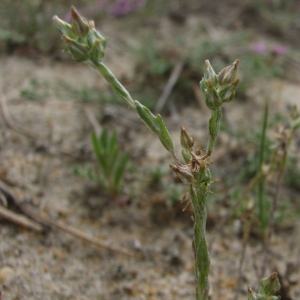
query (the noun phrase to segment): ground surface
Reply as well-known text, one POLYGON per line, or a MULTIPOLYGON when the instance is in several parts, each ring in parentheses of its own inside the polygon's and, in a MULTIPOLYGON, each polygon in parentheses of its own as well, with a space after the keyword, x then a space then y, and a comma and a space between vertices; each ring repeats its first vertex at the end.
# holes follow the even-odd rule
MULTIPOLYGON (((54 89, 61 80, 71 86, 103 87, 107 91, 107 86, 101 78, 87 66, 48 58, 30 59, 18 56, 2 56, 0 75, 3 91, 1 96, 14 123, 22 129, 16 132, 1 117, 0 122, 0 179, 21 199, 36 208, 45 215, 73 226, 116 247, 131 251, 137 257, 131 257, 106 249, 100 249, 69 234, 49 229, 42 233, 29 230, 2 219, 0 225, 1 240, 0 247, 0 288, 3 300, 12 299, 90 299, 113 300, 140 299, 194 299, 193 253, 191 249, 192 225, 189 211, 183 214, 165 207, 160 188, 153 187, 152 191, 145 193, 142 185, 132 182, 133 175, 128 175, 125 191, 135 191, 129 203, 122 204, 111 201, 90 182, 74 175, 72 171, 74 165, 94 161, 90 139, 92 125, 86 110, 95 116, 100 125, 117 130, 120 143, 123 149, 131 153, 132 163, 137 169, 145 170, 156 163, 168 165, 172 161, 159 143, 136 116, 126 108, 117 105, 79 102, 54 93, 54 89), (48 94, 32 102, 21 95, 21 91, 31 88, 32 77, 49 84, 48 94), (28 132, 34 137, 26 137, 21 130, 28 132), (143 259, 137 256, 142 253, 143 259)), ((243 248, 239 221, 230 222, 219 231, 215 230, 217 222, 227 211, 215 208, 208 213, 212 223, 207 237, 211 247, 211 289, 212 299, 233 299, 237 285, 239 260, 243 248)), ((272 108, 285 114, 289 105, 299 103, 300 93, 299 83, 280 79, 262 81, 264 83, 247 92, 248 100, 228 104, 231 108, 225 111, 228 125, 249 128, 261 120, 264 95, 262 91, 268 89, 272 108)), ((285 279, 284 283, 287 294, 283 300, 300 298, 299 259, 300 244, 299 240, 300 222, 285 220, 284 225, 279 226, 271 242, 272 256, 267 272, 278 271, 285 279), (294 266, 295 272, 290 272, 289 266, 294 266)), ((134 65, 128 62, 132 55, 121 51, 124 41, 138 42, 131 36, 121 35, 122 21, 103 25, 102 31, 112 39, 106 62, 119 78, 125 78, 129 82, 134 76, 134 65)), ((205 140, 207 136, 207 122, 210 114, 203 106, 191 105, 181 106, 175 116, 166 116, 166 123, 179 150, 178 126, 183 123, 196 140, 205 140)), ((256 288, 263 260, 261 241, 254 237, 247 246, 239 299, 246 299, 247 285, 256 288)), ((227 132, 220 135, 219 146, 215 153, 217 170, 225 175, 228 161, 226 155, 244 147, 227 132)), ((163 41, 178 32, 170 19, 162 19, 160 24, 165 30, 158 35, 163 41)), ((198 16, 190 12, 181 32, 187 32, 198 25, 198 16)), ((147 172, 139 171, 139 177, 147 180, 147 172)), ((299 200, 299 191, 292 195, 299 200)))

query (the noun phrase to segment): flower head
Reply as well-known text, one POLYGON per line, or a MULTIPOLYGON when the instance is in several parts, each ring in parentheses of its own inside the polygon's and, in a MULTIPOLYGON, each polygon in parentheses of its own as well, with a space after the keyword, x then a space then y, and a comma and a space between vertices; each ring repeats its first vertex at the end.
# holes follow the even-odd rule
POLYGON ((74 60, 78 62, 84 62, 82 61, 92 62, 96 64, 101 61, 104 56, 104 52, 107 42, 107 38, 101 35, 99 31, 96 30, 95 25, 93 21, 88 21, 80 15, 73 5, 71 8, 71 13, 72 19, 70 24, 60 19, 56 16, 53 17, 53 20, 60 31, 63 39, 67 45, 65 52, 71 53, 74 60))
POLYGON ((200 86, 205 97, 205 101, 207 106, 211 109, 215 109, 219 107, 225 102, 230 102, 235 95, 236 88, 239 82, 239 78, 236 78, 237 74, 237 68, 240 61, 239 59, 236 59, 233 64, 229 65, 216 75, 208 60, 206 63, 206 70, 204 76, 200 82, 200 86))

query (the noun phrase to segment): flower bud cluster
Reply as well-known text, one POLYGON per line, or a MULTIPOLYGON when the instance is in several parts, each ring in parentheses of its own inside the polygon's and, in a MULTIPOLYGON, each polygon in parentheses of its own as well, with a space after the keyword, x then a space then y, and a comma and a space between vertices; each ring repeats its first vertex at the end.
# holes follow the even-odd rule
POLYGON ((280 300, 280 296, 276 296, 274 295, 276 291, 280 289, 280 285, 278 277, 276 272, 275 272, 268 277, 260 279, 260 286, 259 291, 260 292, 256 293, 250 288, 248 288, 248 299, 251 300, 258 300, 262 299, 275 300, 280 300))
POLYGON ((236 78, 237 72, 237 67, 240 61, 238 58, 234 63, 229 66, 225 68, 218 74, 216 74, 208 60, 205 61, 206 65, 206 70, 204 76, 200 82, 200 86, 205 97, 206 104, 211 110, 215 109, 219 107, 225 102, 230 102, 234 98, 237 86, 239 82, 239 78, 236 78))
POLYGON ((71 25, 55 16, 53 18, 53 20, 60 31, 62 35, 62 38, 67 45, 66 49, 63 51, 70 53, 75 61, 80 62, 89 61, 96 64, 101 61, 104 56, 104 52, 107 42, 107 38, 103 37, 96 29, 93 21, 88 21, 80 15, 74 6, 71 7, 72 20, 71 25))
POLYGON ((189 163, 183 165, 181 164, 173 164, 169 166, 175 173, 179 181, 186 184, 192 184, 194 188, 199 189, 204 187, 205 185, 205 190, 209 191, 209 186, 211 182, 210 181, 211 177, 209 169, 209 163, 210 162, 206 161, 207 157, 200 157, 195 154, 191 151, 190 153, 191 157, 189 163))

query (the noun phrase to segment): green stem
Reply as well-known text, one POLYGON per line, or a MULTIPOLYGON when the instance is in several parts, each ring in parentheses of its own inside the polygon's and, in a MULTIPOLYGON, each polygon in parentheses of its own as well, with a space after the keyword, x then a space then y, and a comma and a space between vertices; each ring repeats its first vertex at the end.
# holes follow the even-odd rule
MULTIPOLYGON (((262 176, 261 179, 258 184, 258 199, 259 213, 259 217, 261 224, 261 228, 263 236, 264 238, 266 234, 267 224, 267 220, 265 197, 265 187, 264 176, 262 176)), ((262 170, 264 159, 265 148, 266 138, 266 134, 268 119, 268 103, 266 103, 265 106, 263 121, 261 136, 259 153, 258 170, 258 171, 261 175, 263 170, 262 170)))
POLYGON ((105 66, 102 62, 98 62, 97 64, 89 60, 88 64, 92 66, 94 68, 105 78, 108 83, 110 83, 113 89, 130 107, 135 108, 136 108, 135 102, 134 101, 129 93, 126 89, 118 80, 110 70, 110 69, 105 66))
POLYGON ((167 151, 169 151, 177 164, 178 160, 175 153, 174 148, 173 142, 163 120, 160 115, 154 116, 149 109, 141 104, 137 101, 134 101, 129 93, 126 89, 118 80, 110 70, 101 62, 94 62, 90 60, 87 63, 97 70, 105 79, 110 84, 113 89, 126 103, 126 104, 135 109, 143 121, 147 126, 150 130, 156 134, 167 151))
POLYGON ((210 266, 210 261, 208 249, 206 240, 205 236, 207 212, 206 205, 207 191, 207 187, 204 188, 204 190, 197 190, 191 185, 190 189, 191 201, 193 207, 194 215, 194 236, 193 245, 195 257, 195 274, 197 282, 196 293, 196 300, 208 300, 209 289, 210 287, 208 278, 210 266))
POLYGON ((211 110, 211 117, 209 121, 209 139, 207 153, 210 157, 211 152, 212 153, 214 146, 216 140, 220 130, 220 126, 222 117, 222 111, 221 107, 216 108, 211 110))

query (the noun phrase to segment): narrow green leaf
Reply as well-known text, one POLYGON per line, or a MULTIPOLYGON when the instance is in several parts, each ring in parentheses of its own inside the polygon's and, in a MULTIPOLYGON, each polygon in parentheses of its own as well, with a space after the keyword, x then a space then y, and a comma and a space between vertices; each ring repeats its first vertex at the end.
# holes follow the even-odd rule
POLYGON ((101 155, 101 148, 99 143, 98 138, 96 134, 96 133, 93 132, 92 135, 92 142, 94 150, 95 153, 98 160, 100 160, 99 158, 101 155))
POLYGON ((117 144, 117 134, 115 130, 108 138, 108 144, 106 156, 107 168, 107 175, 110 176, 113 174, 113 170, 118 156, 119 154, 119 148, 117 144))
POLYGON ((126 165, 129 159, 129 154, 124 154, 118 161, 116 166, 114 178, 114 184, 117 189, 118 189, 126 167, 126 165))
POLYGON ((116 168, 117 161, 120 154, 120 150, 117 148, 115 148, 108 156, 108 163, 109 167, 108 170, 109 168, 108 172, 109 170, 109 175, 111 175, 115 172, 114 171, 116 168))
POLYGON ((158 133, 159 138, 164 147, 169 151, 169 152, 174 153, 174 146, 172 140, 168 131, 164 123, 160 114, 159 113, 156 117, 156 119, 160 127, 160 131, 158 133))
MULTIPOLYGON (((263 177, 259 180, 258 187, 258 197, 259 217, 261 224, 261 232, 264 237, 265 232, 267 229, 268 218, 267 213, 267 206, 265 190, 265 181, 263 177)), ((263 118, 263 122, 261 132, 261 136, 259 152, 259 157, 257 169, 258 174, 262 174, 262 169, 265 157, 264 158, 266 146, 265 148, 266 140, 266 134, 268 122, 268 114, 269 108, 268 103, 266 103, 263 118)))
POLYGON ((160 126, 157 121, 156 118, 147 107, 143 106, 142 104, 137 101, 135 101, 136 105, 136 109, 139 115, 144 122, 151 131, 157 134, 158 134, 159 130, 160 130, 160 126))
POLYGON ((105 152, 104 154, 101 147, 100 140, 97 136, 96 133, 92 133, 92 140, 94 151, 95 152, 99 167, 103 173, 104 171, 105 169, 106 171, 106 163, 105 152))
POLYGON ((110 138, 109 139, 109 144, 108 151, 110 152, 114 151, 114 149, 118 148, 117 145, 117 135, 116 131, 113 131, 110 138))
POLYGON ((173 154, 174 154, 174 146, 168 131, 160 115, 154 116, 149 109, 141 104, 137 101, 135 101, 138 114, 150 130, 156 134, 159 138, 161 142, 166 149, 173 154))
POLYGON ((101 133, 99 140, 101 144, 103 150, 104 149, 106 151, 108 147, 108 132, 106 128, 104 128, 101 133))

